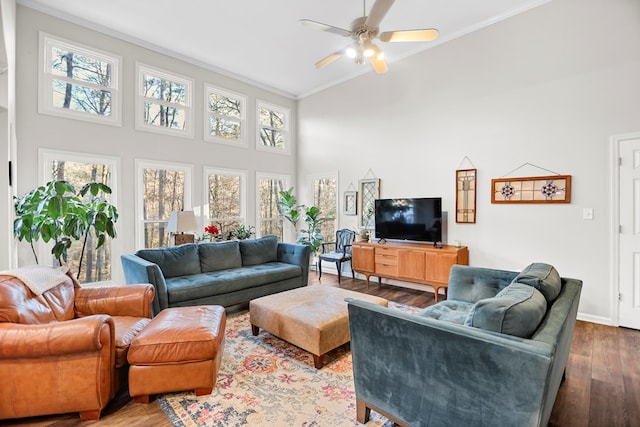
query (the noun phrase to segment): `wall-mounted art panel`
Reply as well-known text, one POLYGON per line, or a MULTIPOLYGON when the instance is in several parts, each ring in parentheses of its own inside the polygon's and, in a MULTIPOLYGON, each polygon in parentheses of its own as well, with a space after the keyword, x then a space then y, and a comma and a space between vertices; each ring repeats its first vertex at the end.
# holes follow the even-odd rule
POLYGON ((523 177, 519 178, 504 178, 492 179, 491 187, 492 203, 570 203, 571 189, 571 175, 553 175, 551 176, 523 177))
POLYGON ((477 169, 456 170, 456 223, 476 223, 476 197, 477 169))
POLYGON ((357 215, 357 197, 358 191, 345 191, 343 201, 343 215, 357 215))
POLYGON ((360 199, 359 208, 359 226, 363 228, 373 229, 374 227, 375 200, 380 198, 380 179, 376 178, 370 179, 363 179, 359 181, 360 199))

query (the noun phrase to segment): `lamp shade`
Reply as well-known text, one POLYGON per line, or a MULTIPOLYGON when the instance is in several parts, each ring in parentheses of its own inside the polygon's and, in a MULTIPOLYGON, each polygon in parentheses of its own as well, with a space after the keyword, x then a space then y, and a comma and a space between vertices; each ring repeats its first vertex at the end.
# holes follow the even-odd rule
POLYGON ((170 215, 169 221, 167 226, 166 231, 173 233, 180 233, 188 231, 194 231, 198 230, 195 219, 195 215, 193 211, 173 211, 170 215))

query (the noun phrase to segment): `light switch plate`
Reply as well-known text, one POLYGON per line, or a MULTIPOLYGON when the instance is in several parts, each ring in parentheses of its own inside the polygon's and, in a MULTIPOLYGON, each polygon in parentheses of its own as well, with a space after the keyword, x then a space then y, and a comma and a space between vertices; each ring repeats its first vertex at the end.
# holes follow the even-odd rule
POLYGON ((594 216, 594 213, 593 208, 583 208, 583 220, 593 220, 594 216))

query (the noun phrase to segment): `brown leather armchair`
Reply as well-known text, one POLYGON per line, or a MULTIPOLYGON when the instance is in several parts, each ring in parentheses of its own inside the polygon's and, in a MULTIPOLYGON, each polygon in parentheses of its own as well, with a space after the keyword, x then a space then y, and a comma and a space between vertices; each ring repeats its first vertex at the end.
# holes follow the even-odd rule
POLYGON ((152 285, 144 284, 121 287, 82 288, 69 276, 62 277, 60 284, 38 295, 34 294, 19 278, 0 274, 0 406, 0 419, 26 417, 79 411, 82 420, 98 419, 102 410, 116 393, 127 367, 127 350, 132 340, 150 321, 154 289, 152 285))

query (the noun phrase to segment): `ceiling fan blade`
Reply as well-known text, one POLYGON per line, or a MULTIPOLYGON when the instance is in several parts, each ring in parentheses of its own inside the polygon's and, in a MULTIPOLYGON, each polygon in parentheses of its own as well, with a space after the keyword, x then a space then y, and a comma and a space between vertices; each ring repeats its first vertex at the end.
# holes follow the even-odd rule
POLYGON ((338 51, 331 54, 319 61, 315 63, 315 67, 318 69, 322 68, 327 65, 328 65, 333 62, 339 58, 343 55, 343 51, 338 51))
POLYGON ((351 37, 351 31, 337 27, 307 19, 302 19, 298 21, 304 25, 308 26, 315 29, 335 34, 346 37, 351 37))
POLYGON ((387 72, 388 71, 388 67, 383 57, 378 55, 374 55, 369 58, 369 60, 374 70, 377 74, 382 74, 387 72))
POLYGON ((384 42, 402 42, 425 41, 432 41, 437 38, 439 33, 436 29, 423 29, 419 30, 405 30, 384 32, 379 35, 379 39, 384 42))
POLYGON ((387 13, 393 4, 395 0, 377 0, 372 7, 368 16, 364 24, 369 27, 378 28, 380 23, 387 13))

